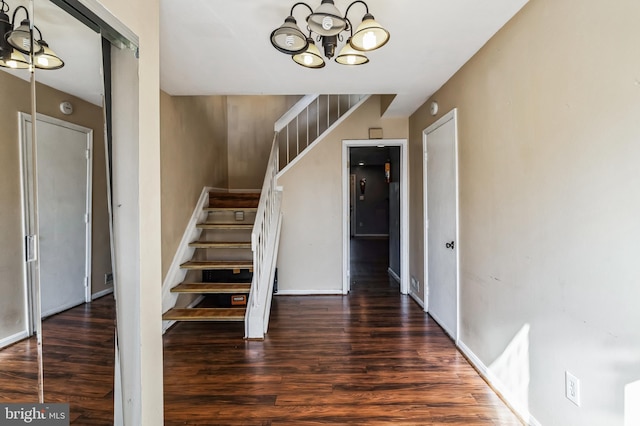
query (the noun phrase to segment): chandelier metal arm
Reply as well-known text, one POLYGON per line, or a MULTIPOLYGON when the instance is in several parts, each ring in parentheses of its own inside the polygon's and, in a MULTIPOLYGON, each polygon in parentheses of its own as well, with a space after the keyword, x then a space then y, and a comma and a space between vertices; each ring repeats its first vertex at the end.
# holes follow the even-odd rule
POLYGON ((364 1, 360 0, 355 0, 357 1, 353 1, 347 8, 345 14, 345 20, 347 19, 348 13, 351 7, 358 3, 364 4, 366 11, 365 13, 368 14, 369 12, 368 6, 364 1))
POLYGON ((293 16, 293 12, 296 6, 303 5, 307 7, 312 14, 313 12, 313 10, 307 3, 303 2, 296 2, 292 7, 290 12, 290 16, 293 16))
POLYGON ((2 0, 2 4, 0 8, 0 12, 4 12, 5 13, 9 11, 9 5, 3 0, 2 0))
POLYGON ((38 40, 41 41, 43 38, 42 34, 38 27, 35 25, 33 26, 36 31, 37 31, 39 36, 38 40))
POLYGON ((20 9, 23 9, 25 11, 27 20, 30 20, 28 9, 24 6, 20 5, 21 6, 16 7, 13 13, 12 18, 12 23, 11 21, 12 26, 15 25, 15 21, 17 13, 20 9))

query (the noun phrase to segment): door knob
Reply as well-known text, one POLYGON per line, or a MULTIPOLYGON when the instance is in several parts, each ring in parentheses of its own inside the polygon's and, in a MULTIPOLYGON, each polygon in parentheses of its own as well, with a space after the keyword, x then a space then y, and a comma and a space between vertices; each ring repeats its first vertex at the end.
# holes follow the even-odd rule
POLYGON ((453 249, 455 248, 455 242, 453 241, 449 242, 451 243, 447 243, 445 244, 446 248, 453 249))

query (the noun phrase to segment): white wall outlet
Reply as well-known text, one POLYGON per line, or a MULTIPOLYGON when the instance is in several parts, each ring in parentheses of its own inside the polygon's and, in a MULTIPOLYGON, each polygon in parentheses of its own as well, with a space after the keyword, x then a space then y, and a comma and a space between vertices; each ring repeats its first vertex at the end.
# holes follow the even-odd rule
POLYGON ((565 371, 565 394, 567 398, 577 406, 580 407, 580 380, 568 371, 565 371))

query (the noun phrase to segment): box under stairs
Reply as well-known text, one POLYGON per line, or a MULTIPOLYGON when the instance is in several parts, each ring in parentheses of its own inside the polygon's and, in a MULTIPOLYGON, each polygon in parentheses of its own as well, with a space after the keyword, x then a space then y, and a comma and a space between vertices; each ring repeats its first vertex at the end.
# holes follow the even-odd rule
POLYGON ((206 221, 197 225, 202 231, 199 238, 188 245, 196 250, 192 259, 182 264, 180 268, 187 271, 184 281, 171 289, 171 293, 196 294, 204 296, 203 301, 193 308, 172 308, 163 315, 163 320, 191 321, 239 322, 244 321, 253 273, 253 261, 251 249, 251 233, 260 197, 260 193, 243 193, 209 192, 209 205, 204 209, 207 213, 206 221))

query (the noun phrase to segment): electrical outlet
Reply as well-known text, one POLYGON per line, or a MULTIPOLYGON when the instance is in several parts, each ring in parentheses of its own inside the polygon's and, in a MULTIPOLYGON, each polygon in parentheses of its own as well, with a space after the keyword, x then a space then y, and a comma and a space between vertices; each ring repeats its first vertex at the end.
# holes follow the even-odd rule
POLYGON ((577 406, 580 407, 580 383, 579 379, 569 372, 565 370, 565 393, 567 398, 577 406))
POLYGON ((106 273, 105 276, 105 284, 110 284, 113 280, 113 274, 111 273, 106 273))

